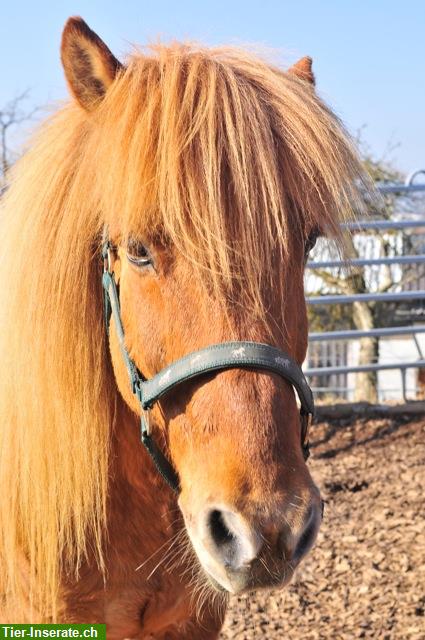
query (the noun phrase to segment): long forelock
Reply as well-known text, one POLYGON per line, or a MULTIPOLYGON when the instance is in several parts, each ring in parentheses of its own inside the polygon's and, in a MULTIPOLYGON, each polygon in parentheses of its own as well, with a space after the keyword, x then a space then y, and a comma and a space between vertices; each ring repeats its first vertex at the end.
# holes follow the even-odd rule
POLYGON ((223 300, 238 294, 240 303, 260 314, 265 305, 264 294, 272 280, 276 286, 276 255, 283 282, 288 262, 289 246, 315 227, 338 237, 340 223, 363 205, 359 188, 364 182, 364 175, 356 153, 341 123, 317 96, 309 84, 237 49, 206 49, 177 44, 169 47, 156 47, 148 54, 133 56, 124 76, 115 86, 102 107, 100 135, 102 175, 114 177, 100 183, 108 222, 127 235, 137 233, 147 236, 158 231, 175 245, 197 269, 202 280, 212 282, 216 298, 223 300))

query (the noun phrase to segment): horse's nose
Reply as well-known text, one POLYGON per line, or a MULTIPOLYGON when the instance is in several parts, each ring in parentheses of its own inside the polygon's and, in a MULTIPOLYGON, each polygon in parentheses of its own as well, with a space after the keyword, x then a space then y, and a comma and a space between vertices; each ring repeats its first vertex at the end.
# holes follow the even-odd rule
POLYGON ((229 590, 236 592, 258 587, 275 586, 288 577, 288 567, 292 570, 313 546, 321 521, 321 503, 319 497, 315 495, 301 506, 297 506, 295 511, 289 507, 273 517, 271 525, 270 518, 250 518, 226 505, 209 505, 201 517, 199 530, 202 549, 199 555, 199 545, 195 545, 202 564, 215 579, 229 590))

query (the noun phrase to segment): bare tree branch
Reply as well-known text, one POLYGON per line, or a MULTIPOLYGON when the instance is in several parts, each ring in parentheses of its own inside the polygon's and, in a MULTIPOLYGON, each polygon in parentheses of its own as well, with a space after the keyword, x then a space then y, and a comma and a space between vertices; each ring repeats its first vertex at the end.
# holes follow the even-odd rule
POLYGON ((40 111, 39 106, 28 110, 23 108, 23 104, 29 98, 29 90, 27 89, 16 96, 0 109, 0 185, 5 182, 6 175, 12 163, 9 136, 9 130, 13 127, 18 127, 24 123, 32 120, 36 113, 40 111))

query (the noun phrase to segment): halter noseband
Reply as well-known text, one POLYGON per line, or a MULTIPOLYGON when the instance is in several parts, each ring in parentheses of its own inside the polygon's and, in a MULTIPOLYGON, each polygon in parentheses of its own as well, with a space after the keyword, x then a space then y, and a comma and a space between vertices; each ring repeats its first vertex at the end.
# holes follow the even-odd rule
POLYGON ((309 457, 309 430, 314 412, 314 404, 312 392, 299 365, 286 353, 267 344, 239 341, 213 345, 189 354, 167 366, 149 380, 142 375, 129 355, 125 343, 125 337, 121 317, 119 295, 112 267, 111 255, 112 245, 107 240, 103 245, 102 254, 104 261, 104 268, 102 280, 104 299, 105 323, 108 332, 111 315, 114 319, 115 328, 122 356, 128 372, 131 388, 141 404, 141 440, 149 453, 158 471, 173 490, 179 492, 179 479, 172 465, 152 438, 149 422, 149 411, 160 398, 185 381, 201 376, 206 373, 238 368, 268 371, 279 375, 294 387, 300 400, 301 443, 304 459, 309 457))

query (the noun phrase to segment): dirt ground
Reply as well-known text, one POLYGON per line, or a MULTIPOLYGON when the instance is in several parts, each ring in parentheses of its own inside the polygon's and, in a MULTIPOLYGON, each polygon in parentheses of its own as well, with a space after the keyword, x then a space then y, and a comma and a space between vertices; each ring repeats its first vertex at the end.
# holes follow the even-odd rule
POLYGON ((300 569, 294 582, 285 591, 235 597, 231 601, 221 639, 250 640, 261 638, 292 640, 331 640, 365 638, 388 640, 425 640, 425 418, 400 415, 396 418, 357 419, 322 422, 314 427, 312 453, 309 465, 326 501, 324 522, 315 548, 300 569))

